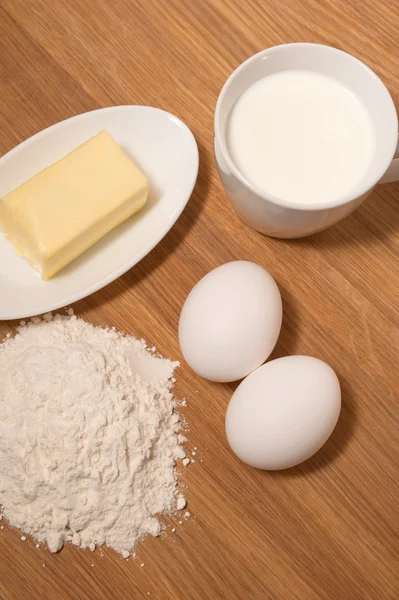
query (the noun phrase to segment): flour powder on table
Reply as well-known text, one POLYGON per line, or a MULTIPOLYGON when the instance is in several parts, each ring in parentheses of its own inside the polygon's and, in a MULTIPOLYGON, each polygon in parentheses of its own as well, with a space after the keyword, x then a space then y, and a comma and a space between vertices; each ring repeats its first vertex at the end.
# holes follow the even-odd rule
POLYGON ((140 537, 146 534, 157 536, 162 528, 155 515, 173 510, 176 502, 176 485, 175 460, 186 455, 178 443, 179 417, 174 410, 176 404, 170 391, 173 372, 178 363, 155 357, 147 352, 145 342, 124 335, 112 329, 100 329, 74 316, 48 315, 41 319, 36 317, 26 325, 19 327, 17 336, 6 339, 0 346, 0 500, 1 510, 11 524, 40 542, 46 542, 53 553, 69 541, 82 548, 105 544, 126 555, 140 537))

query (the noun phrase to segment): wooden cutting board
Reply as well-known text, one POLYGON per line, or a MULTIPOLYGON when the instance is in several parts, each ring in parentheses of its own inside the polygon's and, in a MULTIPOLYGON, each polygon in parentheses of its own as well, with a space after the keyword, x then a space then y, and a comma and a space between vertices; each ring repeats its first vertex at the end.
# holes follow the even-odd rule
MULTIPOLYGON (((398 317, 399 183, 379 187, 356 213, 326 232, 300 241, 271 240, 246 227, 235 215, 217 177, 213 156, 213 111, 222 84, 239 62, 266 47, 291 41, 321 42, 346 50, 368 63, 380 76, 398 102, 399 13, 394 1, 236 0, 52 0, 0 0, 0 154, 7 151, 36 132, 60 120, 91 109, 118 104, 142 104, 160 107, 177 115, 192 129, 201 150, 198 182, 186 210, 171 232, 140 264, 110 286, 73 306, 77 314, 97 325, 112 326, 147 339, 166 355, 181 360, 176 334, 180 309, 189 290, 207 271, 234 258, 252 260, 268 268, 282 290, 285 314, 281 336, 273 357, 305 352, 328 362, 338 372, 343 392, 342 414, 333 436, 316 456, 299 467, 280 473, 259 472, 240 463, 227 447, 224 431, 225 409, 236 385, 216 385, 197 378, 183 361, 175 392, 188 400, 184 414, 190 426, 188 449, 198 447, 197 461, 181 473, 192 516, 171 535, 144 540, 137 548, 137 559, 125 561, 111 551, 90 553, 69 546, 55 556, 20 538, 20 533, 5 526, 0 532, 0 600, 118 599, 362 600, 399 598, 398 557, 398 317)), ((1 322, 0 340, 14 324, 1 322)))

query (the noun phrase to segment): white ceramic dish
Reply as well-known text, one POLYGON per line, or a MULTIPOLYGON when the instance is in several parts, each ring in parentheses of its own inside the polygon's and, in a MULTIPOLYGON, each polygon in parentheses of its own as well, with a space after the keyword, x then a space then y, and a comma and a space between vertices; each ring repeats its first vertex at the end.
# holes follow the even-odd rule
POLYGON ((181 214, 191 195, 198 174, 198 150, 194 137, 186 125, 173 115, 156 108, 137 106, 116 106, 82 114, 59 123, 35 135, 12 150, 0 159, 0 197, 65 155, 79 145, 102 130, 107 130, 127 152, 149 179, 150 191, 147 205, 143 210, 110 233, 49 281, 42 281, 39 274, 22 258, 15 253, 9 241, 0 232, 0 319, 6 320, 26 317, 44 313, 72 303, 100 289, 120 276, 136 264, 153 249, 171 228, 181 214))

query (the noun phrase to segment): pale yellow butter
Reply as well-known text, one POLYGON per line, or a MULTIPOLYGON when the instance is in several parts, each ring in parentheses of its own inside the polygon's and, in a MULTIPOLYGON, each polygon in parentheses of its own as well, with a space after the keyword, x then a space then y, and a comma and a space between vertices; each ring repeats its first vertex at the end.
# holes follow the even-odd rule
POLYGON ((49 279, 119 224, 141 209, 146 202, 149 182, 124 151, 107 132, 103 131, 80 146, 64 157, 0 199, 0 226, 18 253, 25 257, 31 265, 39 271, 43 279, 49 279))

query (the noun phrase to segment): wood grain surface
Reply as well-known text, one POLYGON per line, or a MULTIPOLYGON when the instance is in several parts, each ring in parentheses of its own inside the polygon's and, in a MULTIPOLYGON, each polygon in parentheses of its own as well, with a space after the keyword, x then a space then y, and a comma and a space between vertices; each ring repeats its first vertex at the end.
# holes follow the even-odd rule
MULTIPOLYGON (((250 229, 237 218, 218 179, 213 157, 213 115, 217 96, 226 78, 239 63, 262 48, 291 41, 314 41, 344 49, 368 63, 385 82, 399 107, 399 12, 396 0, 285 0, 142 0, 0 0, 0 155, 43 128, 76 114, 108 105, 137 104, 157 106, 176 114, 191 127, 200 148, 200 171, 195 191, 181 218, 161 243, 137 266, 105 289, 74 305, 77 314, 95 324, 114 326, 129 333, 145 337, 165 355, 181 360, 177 337, 178 315, 188 291, 207 271, 229 260, 248 259, 265 266, 276 279, 282 292, 285 312, 282 333, 273 357, 303 352, 325 360, 338 372, 343 392, 342 414, 333 436, 313 458, 302 465, 280 473, 261 472, 241 464, 229 450, 224 433, 224 414, 235 385, 212 384, 199 378, 182 362, 176 387, 176 396, 188 398, 184 414, 190 426, 188 449, 198 446, 198 460, 181 474, 192 516, 171 535, 143 540, 138 546, 137 559, 125 561, 110 550, 93 553, 69 546, 56 556, 20 538, 20 533, 5 524, 0 533, 0 600, 118 599, 363 600, 391 600, 399 598, 398 436, 398 315, 399 183, 380 186, 356 213, 324 233, 299 241, 272 240, 250 229)), ((1 322, 0 340, 14 323, 1 322)))

